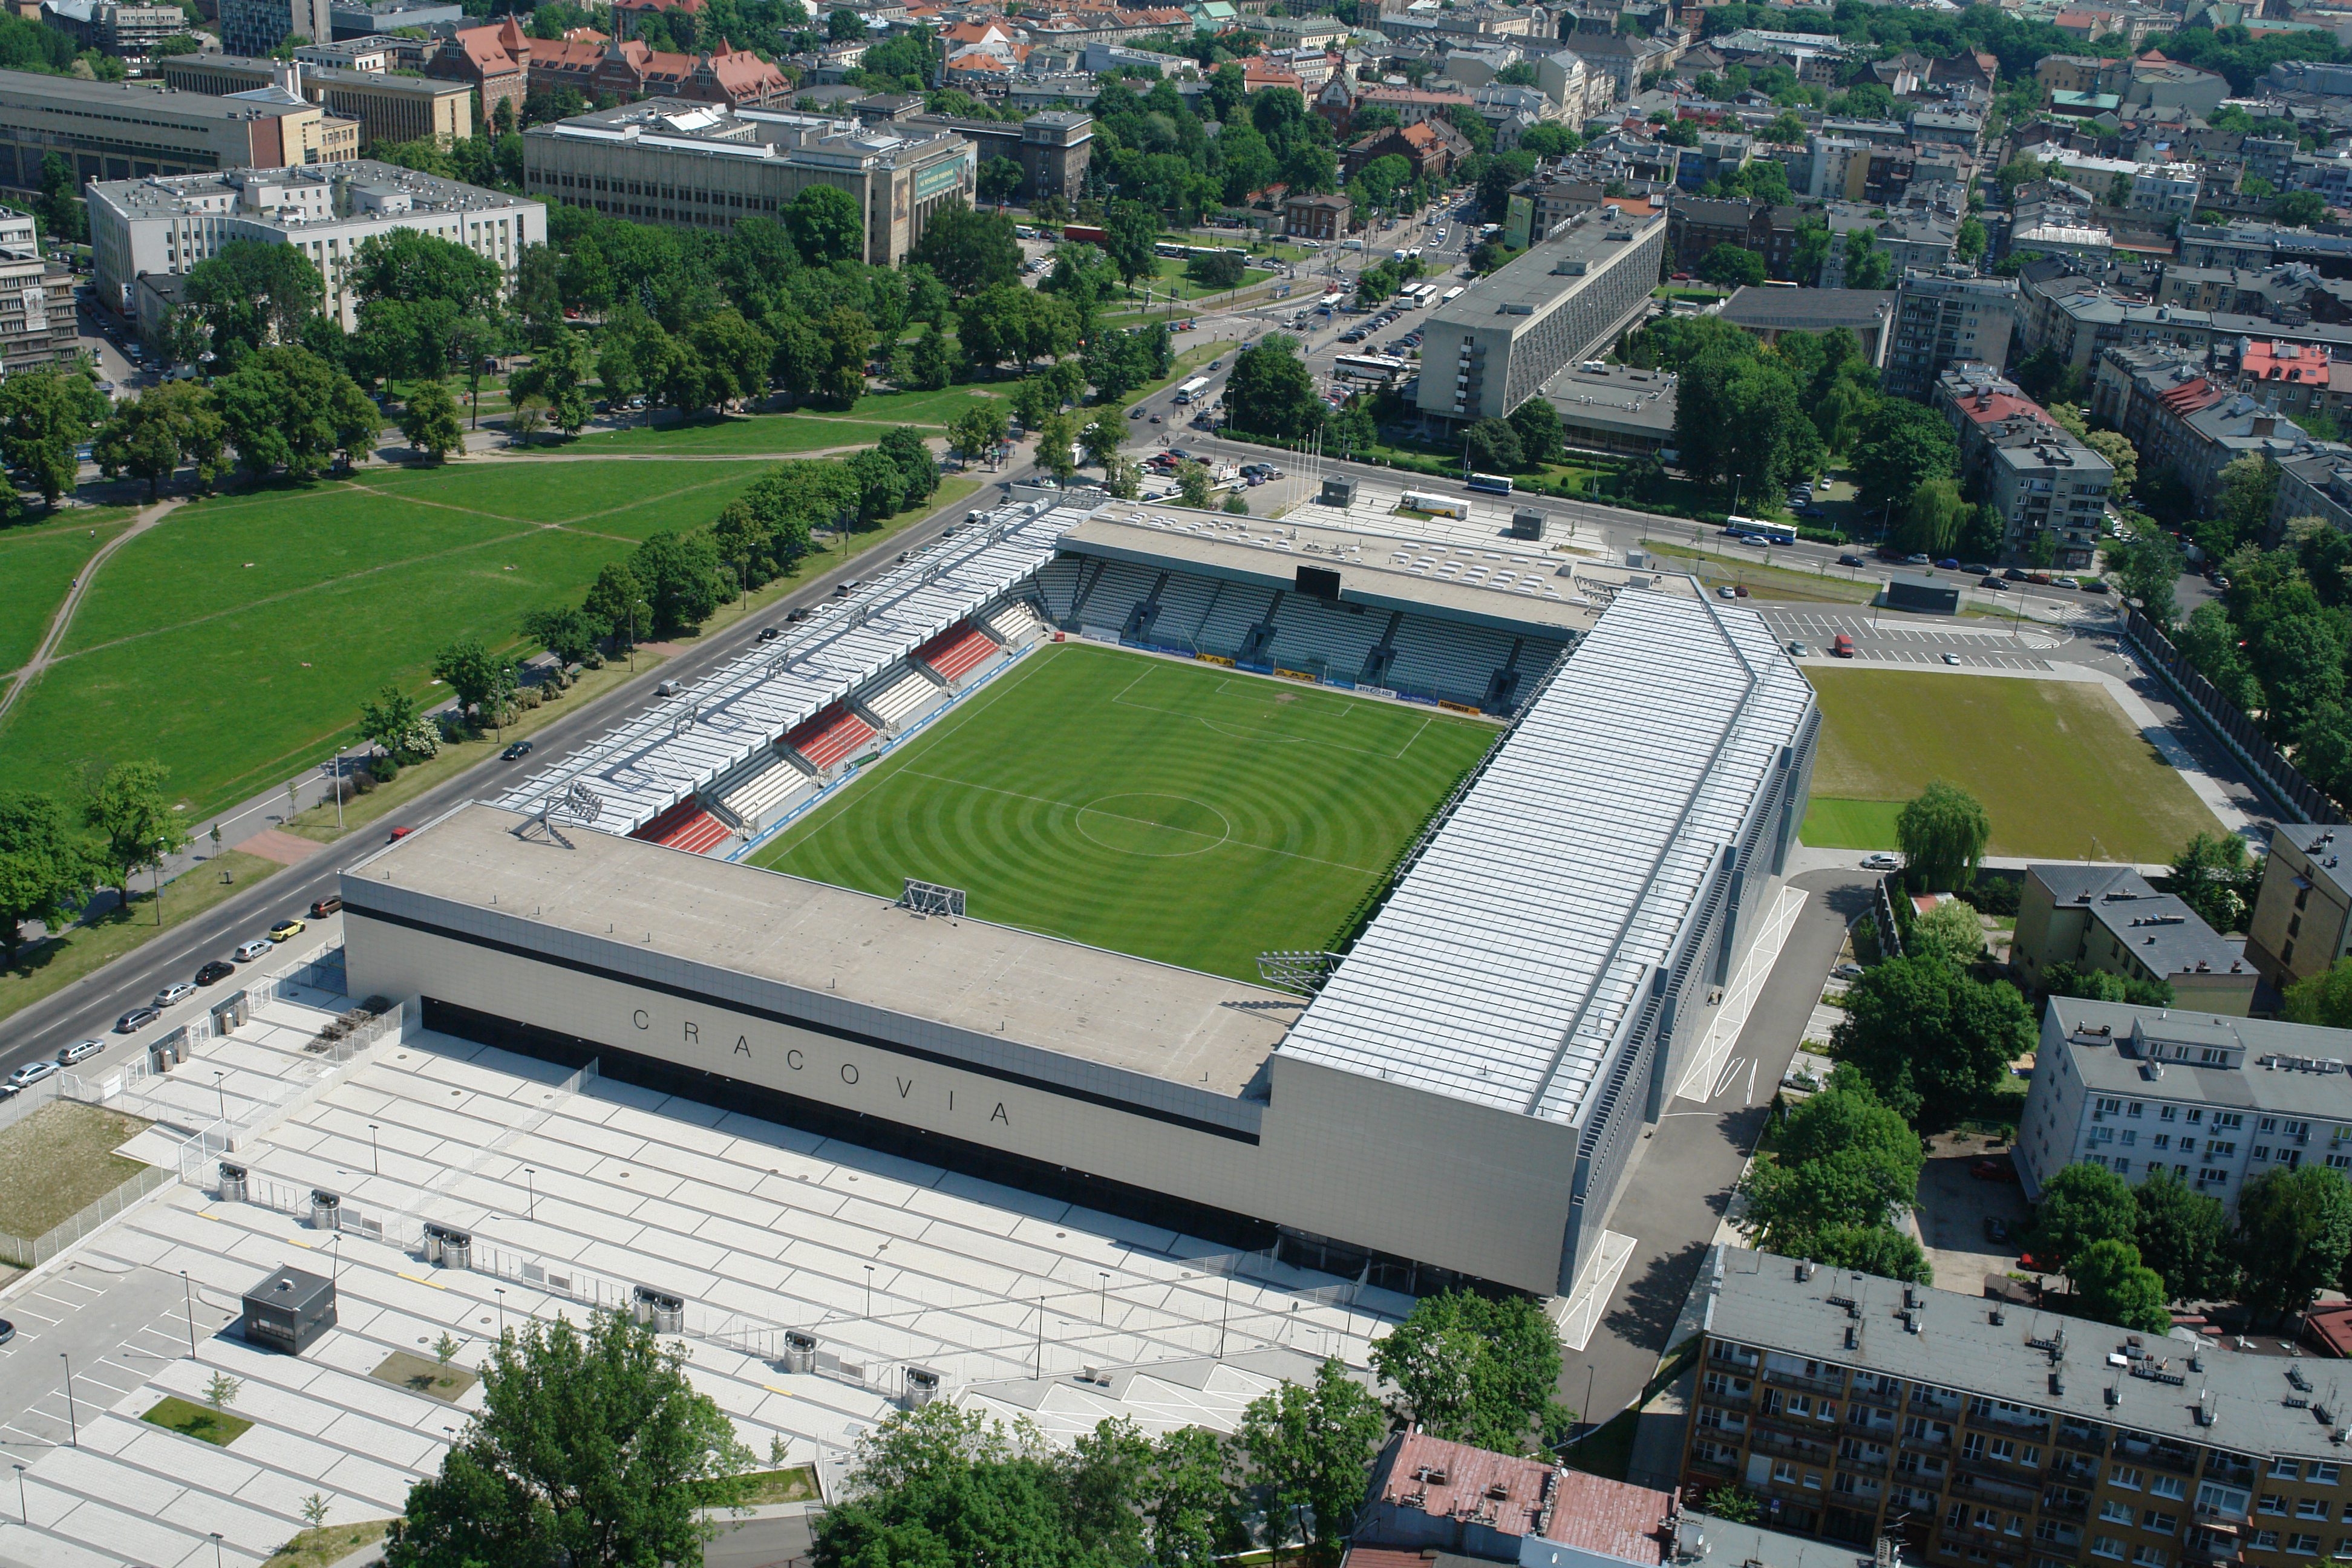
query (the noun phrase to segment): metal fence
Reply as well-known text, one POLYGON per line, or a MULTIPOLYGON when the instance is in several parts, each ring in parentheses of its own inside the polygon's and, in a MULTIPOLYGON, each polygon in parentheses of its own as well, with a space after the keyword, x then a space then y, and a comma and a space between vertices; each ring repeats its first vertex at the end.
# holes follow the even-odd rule
POLYGON ((160 1187, 176 1181, 176 1172, 167 1167, 147 1166, 135 1175, 37 1238, 27 1239, 0 1233, 0 1258, 22 1268, 32 1268, 45 1262, 160 1187))
POLYGON ((2199 715, 2280 804, 2285 814, 2300 821, 2326 825, 2345 823, 2346 818, 2335 804, 2310 784, 2252 721, 2179 654, 2159 628, 2135 609, 2126 622, 2125 638, 2186 705, 2199 715))

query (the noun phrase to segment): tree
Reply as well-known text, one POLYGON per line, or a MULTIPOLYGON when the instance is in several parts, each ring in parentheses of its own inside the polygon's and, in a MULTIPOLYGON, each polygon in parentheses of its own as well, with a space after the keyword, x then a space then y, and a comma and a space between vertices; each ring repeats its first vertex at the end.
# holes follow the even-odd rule
POLYGON ((2235 1272, 2227 1255, 2227 1215, 2220 1200, 2192 1190, 2168 1168, 2158 1163, 2132 1192, 2137 1215, 2133 1237, 2143 1261, 2162 1278, 2168 1300, 2200 1301, 2221 1297, 2235 1286, 2235 1272))
POLYGON ((2267 527, 2276 495, 2281 469, 2258 452, 2233 459, 2221 470, 2221 490, 2214 516, 2196 525, 2196 542, 2213 558, 2224 559, 2243 544, 2259 539, 2267 527))
POLYGON ((1014 200, 1025 178, 1021 165, 1016 160, 996 155, 981 163, 975 178, 975 193, 981 200, 1001 205, 1014 200))
POLYGON ((539 347, 532 363, 510 378, 509 394, 518 403, 525 399, 538 399, 544 404, 546 421, 566 436, 576 436, 593 415, 586 385, 595 374, 594 353, 586 335, 561 328, 557 336, 539 347))
POLYGON ((2281 1016, 2290 1022, 2333 1028, 2352 1028, 2352 957, 2338 957, 2327 970, 2288 984, 2284 994, 2281 1016))
POLYGON ((1312 1513, 1311 1544, 1325 1556, 1351 1524, 1364 1491, 1366 1466, 1388 1423, 1380 1404, 1334 1360, 1325 1361, 1311 1384, 1286 1382, 1252 1403, 1243 1414, 1236 1440, 1254 1480, 1267 1491, 1266 1544, 1278 1552, 1291 1532, 1307 1525, 1303 1514, 1312 1513))
POLYGON ((211 335, 213 352, 233 369, 246 352, 268 344, 291 342, 303 321, 319 311, 323 297, 323 279, 318 268, 295 246, 236 238, 189 270, 182 295, 185 304, 200 313, 211 335))
POLYGON ((811 266, 824 266, 838 260, 856 261, 863 258, 865 241, 863 217, 856 196, 839 187, 819 184, 804 189, 783 209, 783 224, 802 258, 811 266))
POLYGON ((2243 1278, 2242 1297, 2249 1309, 2279 1323, 2307 1307, 2318 1289, 2337 1284, 2352 1245, 2352 1188, 2337 1171, 2316 1163, 2268 1170, 2250 1179, 2241 1191, 2232 1248, 2243 1278))
POLYGON ((373 700, 361 703, 359 730, 362 738, 378 746, 397 760, 403 758, 408 740, 422 718, 421 705, 394 685, 385 684, 373 700))
POLYGON ((465 245, 415 229, 399 228, 363 240, 352 260, 347 284, 361 300, 395 300, 411 302, 436 301, 447 305, 455 315, 478 315, 496 308, 504 281, 499 264, 465 245))
POLYGON ((208 489, 217 478, 224 440, 223 427, 212 392, 195 382, 168 382, 118 405, 97 437, 93 457, 109 478, 123 472, 146 481, 152 500, 184 460, 194 462, 198 488, 208 489))
POLYGON ((998 402, 977 402, 955 416, 949 426, 950 445, 967 459, 978 459, 1004 441, 1009 426, 1008 414, 998 402))
POLYGON ((48 234, 55 239, 79 244, 88 238, 87 212, 72 162, 63 154, 49 152, 42 158, 40 216, 48 234))
POLYGON ((1957 970, 1939 956, 1905 957, 1871 967, 1847 992, 1847 1012, 1832 1034, 1832 1047, 1841 1061, 1853 1064, 1883 1100, 1918 1128, 1948 1126, 2004 1076, 2011 1062, 2032 1047, 2034 1019, 2022 996, 2005 981, 1982 982, 1957 970))
POLYGON ((224 428, 243 468, 259 475, 283 465, 289 478, 310 479, 324 468, 338 450, 362 449, 373 440, 368 427, 380 429, 381 416, 368 398, 318 355, 299 347, 270 345, 249 353, 236 370, 214 383, 224 428))
POLYGON ((1897 816, 1896 832, 1911 885, 1924 890, 1943 890, 1969 885, 1990 836, 1990 819, 1981 804, 1962 787, 1937 780, 1906 805, 1897 816))
POLYGON ((1985 226, 1979 218, 1971 216, 1962 219, 1956 233, 1955 254, 1958 258, 1974 264, 1982 257, 1987 247, 1988 235, 1985 226))
POLYGON ((2126 598, 2137 601, 2147 618, 2168 631, 2179 618, 2174 590, 2182 571, 2182 553, 2171 536, 2145 520, 2117 549, 2111 549, 2108 557, 2116 574, 2121 593, 2126 598))
POLYGON ((684 1350, 663 1344, 652 1329, 618 1312, 597 1312, 583 1331, 568 1320, 530 1321, 520 1333, 506 1333, 481 1371, 482 1406, 445 1456, 440 1474, 412 1486, 404 1512, 386 1535, 384 1561, 393 1568, 454 1568, 565 1561, 584 1568, 629 1568, 665 1562, 697 1562, 714 1531, 701 1510, 724 1509, 742 1494, 739 1478, 753 1461, 724 1414, 687 1378, 684 1350))
POLYGON ((526 613, 520 626, 524 635, 536 641, 562 665, 574 665, 585 662, 594 648, 595 628, 586 614, 577 607, 553 606, 526 613))
POLYGON ((464 430, 457 404, 446 384, 436 379, 413 384, 404 404, 398 426, 410 446, 435 462, 444 461, 450 452, 463 450, 464 430))
POLYGON ((170 771, 152 758, 114 762, 89 786, 83 801, 84 824, 100 837, 100 854, 108 880, 124 907, 129 903, 131 876, 184 846, 190 840, 165 785, 170 771))
POLYGON ((1984 952, 1984 932, 1976 909, 1958 898, 1948 898, 1916 918, 1905 940, 1906 951, 1937 953, 1948 963, 1962 968, 1974 964, 1984 952))
POLYGON ((1528 1453, 1556 1439, 1574 1415, 1552 1397, 1562 1359, 1557 1332, 1534 1300, 1518 1297, 1496 1300, 1465 1291, 1451 1290, 1421 1299, 1406 1320, 1371 1348, 1372 1368, 1398 1390, 1399 1414, 1441 1439, 1507 1453, 1528 1453))
POLYGON ((498 695, 503 663, 489 654, 478 639, 466 637, 443 647, 436 656, 433 675, 451 689, 462 710, 478 714, 487 710, 498 695))
POLYGON ((1526 458, 1517 431, 1506 419, 1484 418, 1472 423, 1464 433, 1465 468, 1474 472, 1507 473, 1522 468, 1526 458))
POLYGON ((2075 1308, 2084 1316, 2146 1334, 2168 1333, 2173 1322, 2166 1305, 2164 1282, 2156 1271, 2144 1266, 2137 1247, 2124 1239, 2103 1239, 2088 1245, 2067 1271, 2075 1308))
POLYGON ((1130 201, 1114 201, 1107 207, 1102 226, 1105 232, 1103 248, 1123 281, 1131 287, 1137 278, 1156 272, 1155 243, 1160 230, 1160 218, 1145 204, 1130 201))
POLYGON ((2223 832, 2196 834, 2171 862, 2168 889, 2185 901, 2217 932, 2226 932, 2242 926, 2252 895, 2259 889, 2261 869, 2250 863, 2244 841, 2235 835, 2223 832))
POLYGON ((1193 257, 1186 265, 1186 278, 1206 289, 1227 289, 1235 288, 1242 280, 1246 269, 1243 258, 1221 252, 1193 257))
POLYGON ((1958 482, 1948 478, 1922 480, 1900 504, 1894 537, 1896 543, 1908 552, 1925 553, 1938 558, 1948 556, 1957 547, 1964 527, 1974 508, 1964 502, 1958 482))
POLYGON ((2074 1262, 2093 1245, 2101 1241, 2131 1242, 2135 1236, 2139 1214, 2129 1184, 2105 1167, 2079 1162, 2056 1172, 2045 1185, 2034 1219, 2035 1250, 2056 1271, 2073 1275, 2074 1262))
POLYGON ((1888 1225, 1864 1226, 1831 1226, 1814 1234, 1806 1256, 1824 1265, 1910 1283, 1933 1284, 1935 1273, 1916 1238, 1888 1225))
POLYGON ((1775 1156, 1753 1166, 1741 1189, 1749 1196, 1748 1225, 1760 1243, 1775 1251, 1815 1258, 1820 1238, 1832 1231, 1863 1231, 1888 1227, 1914 1205, 1926 1151, 1917 1134, 1895 1110, 1882 1101, 1862 1072, 1842 1066, 1822 1089, 1788 1115, 1775 1156))
POLYGON ((957 295, 971 295, 992 285, 1017 283, 1023 258, 1011 218, 1003 214, 980 215, 959 202, 950 202, 932 214, 912 255, 912 260, 929 266, 942 283, 957 295))
POLYGON ((78 452, 107 413, 106 401, 89 374, 78 365, 21 371, 0 381, 0 455, 10 468, 23 470, 51 508, 74 487, 79 461, 78 452))
POLYGON ((2277 197, 2271 203, 2270 215, 2273 220, 2290 226, 2307 227, 2324 221, 2327 215, 2326 200, 2318 192, 2306 190, 2291 192, 2277 197))
POLYGON ((1753 1524, 1760 1518, 1761 1506, 1755 1495, 1734 1483, 1718 1487, 1706 1494, 1699 1505, 1704 1511, 1734 1523, 1753 1524))
POLYGON ((1881 398, 1866 418, 1853 453, 1853 468, 1860 502, 1866 512, 1880 512, 1888 503, 1904 501, 1923 480, 1951 478, 1957 471, 1958 447, 1950 425, 1926 406, 1897 398, 1881 398))
POLYGON ((1758 286, 1763 283, 1767 276, 1766 261, 1759 254, 1736 244, 1721 243, 1710 249, 1699 268, 1700 276, 1706 281, 1727 287, 1758 286))
POLYGON ((1105 409, 1078 433, 1078 438, 1091 460, 1098 466, 1107 465, 1124 439, 1121 423, 1110 409, 1105 409))
POLYGON ((640 630, 649 627, 657 636, 668 636, 694 628, 713 614, 720 602, 723 581, 715 546, 708 532, 663 531, 649 536, 629 557, 629 574, 640 586, 650 613, 640 617, 640 630))
POLYGON ((1280 333, 1271 333, 1236 357, 1227 385, 1227 398, 1234 428, 1284 438, 1302 438, 1311 435, 1320 425, 1324 406, 1316 394, 1314 375, 1298 357, 1295 342, 1280 333))
POLYGON ((1195 509, 1204 509, 1209 505, 1210 478, 1207 468, 1198 461, 1187 461, 1181 464, 1177 471, 1179 492, 1185 506, 1195 509))
POLYGON ((0 793, 0 952, 13 965, 23 942, 22 923, 37 920, 54 931, 68 922, 85 903, 99 868, 88 844, 77 835, 64 805, 51 796, 27 792, 0 793))
POLYGON ((1566 435, 1557 409, 1548 398, 1539 395, 1526 399, 1507 416, 1507 422, 1519 437, 1523 465, 1530 469, 1559 458, 1562 453, 1566 435))

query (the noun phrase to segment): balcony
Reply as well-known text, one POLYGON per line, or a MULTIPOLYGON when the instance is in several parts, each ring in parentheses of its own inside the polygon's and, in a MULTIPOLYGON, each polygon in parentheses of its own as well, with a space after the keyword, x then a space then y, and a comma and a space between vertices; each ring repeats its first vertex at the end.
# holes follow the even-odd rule
POLYGON ((2046 1437, 2050 1424, 2048 1417, 2030 1411, 2004 1411, 1988 1402, 1972 1405, 1968 1418, 1969 1426, 1978 1429, 2028 1434, 2039 1439, 2046 1437))
POLYGON ((1882 1451, 1874 1457, 1859 1449, 1850 1454, 1842 1449, 1836 1460, 1837 1466, 1843 1470, 1882 1476, 1886 1474, 1892 1460, 1891 1453, 1882 1451))
POLYGON ((1969 1473, 1957 1473, 1948 1491, 1952 1496, 1969 1499, 2022 1512, 2032 1510, 2038 1504, 2039 1495, 2035 1489, 1996 1480, 1989 1477, 1969 1473))
POLYGON ((1866 1377, 1856 1377, 1846 1395, 1850 1402, 1866 1404, 1888 1409, 1899 1407, 1902 1396, 1899 1383, 1891 1388, 1879 1386, 1866 1377))
POLYGON ((2045 1517, 2071 1519, 2081 1522, 2088 1518, 2088 1495, 2053 1487, 2044 1492, 2040 1504, 2040 1512, 2045 1517))
POLYGON ((1825 1444, 1803 1437, 1792 1436, 1768 1426, 1759 1426, 1750 1436, 1751 1449, 1797 1460, 1825 1468, 1835 1461, 1835 1450, 1825 1444))
POLYGON ((1724 1458, 1702 1455, 1694 1449, 1685 1455, 1685 1466, 1689 1470, 1726 1476, 1737 1476, 1739 1468, 1736 1458, 1724 1458))
POLYGON ((1843 1396, 1845 1391, 1845 1378, 1842 1373, 1832 1376, 1811 1376, 1791 1371, 1768 1367, 1762 1373, 1763 1381, 1769 1384, 1802 1391, 1843 1396))
POLYGON ((2080 1426, 2061 1420, 2053 1440, 2058 1447, 2096 1456, 2104 1456, 2107 1448, 2107 1433, 2103 1429, 2080 1426))
POLYGON ((2153 1444, 2118 1437, 2114 1447, 2115 1456, 2119 1459, 2149 1466, 2184 1476, 2193 1476, 2197 1469, 2197 1459, 2193 1452, 2177 1445, 2163 1443, 2153 1444))

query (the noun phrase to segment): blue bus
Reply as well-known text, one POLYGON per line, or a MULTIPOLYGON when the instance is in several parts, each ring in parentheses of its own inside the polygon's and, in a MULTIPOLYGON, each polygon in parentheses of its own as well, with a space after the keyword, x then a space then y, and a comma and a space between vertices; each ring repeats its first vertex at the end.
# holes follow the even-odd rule
POLYGON ((1508 477, 1487 474, 1471 473, 1465 481, 1465 487, 1470 490, 1494 494, 1507 495, 1513 493, 1513 482, 1508 477))

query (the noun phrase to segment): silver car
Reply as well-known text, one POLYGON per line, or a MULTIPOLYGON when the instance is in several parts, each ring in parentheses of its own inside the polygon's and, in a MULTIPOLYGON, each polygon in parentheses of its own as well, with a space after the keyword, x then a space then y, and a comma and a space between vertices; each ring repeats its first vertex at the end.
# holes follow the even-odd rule
POLYGON ((19 1090, 55 1074, 60 1070, 58 1064, 52 1060, 41 1060, 25 1064, 13 1071, 6 1081, 9 1088, 19 1090))
POLYGON ((197 987, 190 982, 177 982, 160 989, 153 998, 152 1005, 160 1009, 170 1007, 196 994, 197 987))
POLYGON ((237 963, 248 963, 268 954, 273 949, 273 944, 263 939, 256 939, 241 944, 234 951, 232 956, 237 963))
POLYGON ((84 1039, 63 1047, 58 1052, 57 1064, 61 1067, 74 1066, 101 1053, 105 1043, 97 1039, 84 1039))

